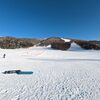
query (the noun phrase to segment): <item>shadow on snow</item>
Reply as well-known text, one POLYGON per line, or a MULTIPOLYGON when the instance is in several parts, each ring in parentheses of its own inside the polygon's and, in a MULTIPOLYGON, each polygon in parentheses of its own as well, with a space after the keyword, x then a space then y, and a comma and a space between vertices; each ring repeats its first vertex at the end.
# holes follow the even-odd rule
POLYGON ((49 59, 43 58, 28 58, 35 61, 54 61, 59 62, 59 61, 63 62, 67 61, 65 62, 70 61, 100 61, 100 59, 77 59, 79 58, 72 59, 74 58, 70 59, 72 58, 60 59, 51 59, 47 58, 49 59))

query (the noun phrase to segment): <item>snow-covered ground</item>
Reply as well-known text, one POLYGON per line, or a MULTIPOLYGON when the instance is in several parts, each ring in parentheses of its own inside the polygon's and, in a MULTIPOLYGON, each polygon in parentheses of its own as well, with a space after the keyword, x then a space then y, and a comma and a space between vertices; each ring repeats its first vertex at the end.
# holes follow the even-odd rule
POLYGON ((71 40, 70 39, 60 38, 66 42, 70 42, 71 40))
POLYGON ((50 49, 50 47, 33 47, 26 49, 17 49, 13 50, 9 49, 10 50, 4 49, 0 49, 0 100, 100 100, 100 51, 88 50, 79 50, 79 47, 75 44, 73 44, 71 48, 67 51, 63 51, 50 49), (29 72, 32 70, 33 74, 24 74, 20 75, 16 74, 3 74, 2 72, 6 70, 12 70, 16 69, 29 72), (5 52, 6 55, 6 59, 2 58, 2 57, 5 52))

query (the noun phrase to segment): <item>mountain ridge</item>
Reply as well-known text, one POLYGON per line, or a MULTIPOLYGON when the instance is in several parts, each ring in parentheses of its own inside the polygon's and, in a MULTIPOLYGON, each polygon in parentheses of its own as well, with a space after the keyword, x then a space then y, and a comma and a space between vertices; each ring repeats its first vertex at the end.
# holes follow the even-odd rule
POLYGON ((67 38, 55 37, 51 37, 43 39, 41 38, 42 39, 28 38, 19 38, 7 36, 8 37, 0 37, 0 48, 5 49, 9 49, 22 48, 26 48, 34 46, 46 46, 51 45, 51 48, 55 49, 66 50, 70 48, 71 44, 72 43, 74 42, 75 43, 81 47, 81 48, 89 50, 88 49, 100 50, 100 41, 96 40, 83 40, 75 39, 67 38))

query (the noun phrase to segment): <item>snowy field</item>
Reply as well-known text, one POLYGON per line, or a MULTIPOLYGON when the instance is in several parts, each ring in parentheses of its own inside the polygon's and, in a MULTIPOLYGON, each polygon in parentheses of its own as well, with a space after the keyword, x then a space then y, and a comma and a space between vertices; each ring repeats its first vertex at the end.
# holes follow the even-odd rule
POLYGON ((55 50, 51 49, 48 47, 33 47, 25 49, 13 49, 15 50, 9 49, 10 50, 4 49, 0 49, 0 100, 100 100, 100 51, 90 50, 82 50, 81 48, 74 44, 72 44, 72 47, 67 51, 55 50), (32 71, 34 73, 32 74, 24 74, 20 75, 16 74, 3 74, 2 72, 6 70, 14 70, 16 69, 28 72, 32 71), (2 58, 3 54, 6 54, 6 59, 2 58))

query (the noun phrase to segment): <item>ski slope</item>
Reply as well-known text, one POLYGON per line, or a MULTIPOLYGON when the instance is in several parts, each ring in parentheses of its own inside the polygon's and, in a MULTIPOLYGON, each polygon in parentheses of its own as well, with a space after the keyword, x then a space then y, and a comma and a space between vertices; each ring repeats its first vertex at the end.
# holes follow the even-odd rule
POLYGON ((84 50, 84 49, 80 47, 80 46, 73 42, 72 44, 71 42, 71 47, 67 50, 74 51, 79 51, 84 50))
POLYGON ((4 49, 0 49, 0 100, 100 100, 100 51, 90 50, 77 50, 79 49, 76 44, 73 44, 69 50, 68 51, 54 50, 49 47, 33 47, 25 49, 13 49, 15 50, 9 49, 10 50, 4 49), (18 70, 27 71, 31 71, 34 73, 30 75, 26 74, 19 75, 15 74, 2 74, 3 71, 8 70, 14 70, 14 69, 18 70), (6 59, 2 58, 2 57, 5 52, 6 55, 6 59), (77 48, 74 47, 76 46, 77 48))

